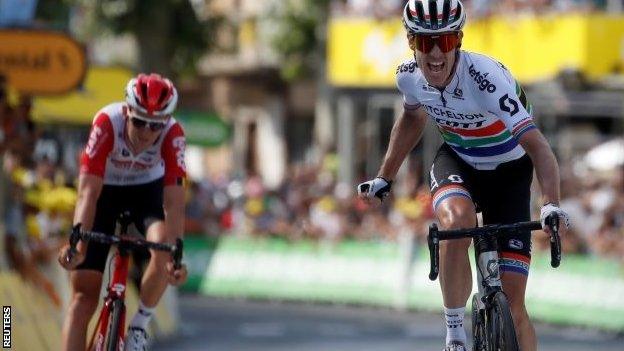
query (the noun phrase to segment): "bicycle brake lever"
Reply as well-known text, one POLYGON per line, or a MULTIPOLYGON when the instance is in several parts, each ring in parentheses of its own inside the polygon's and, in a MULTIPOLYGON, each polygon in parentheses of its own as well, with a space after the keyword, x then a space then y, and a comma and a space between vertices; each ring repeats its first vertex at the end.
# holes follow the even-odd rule
POLYGON ((177 238, 176 241, 175 246, 172 252, 172 256, 174 261, 174 269, 176 270, 180 269, 182 265, 181 263, 183 255, 183 242, 181 238, 177 238))
POLYGON ((550 238, 551 258, 551 267, 556 268, 560 265, 561 257, 561 243, 559 233, 559 218, 556 212, 552 212, 546 217, 545 224, 550 228, 551 232, 550 238))

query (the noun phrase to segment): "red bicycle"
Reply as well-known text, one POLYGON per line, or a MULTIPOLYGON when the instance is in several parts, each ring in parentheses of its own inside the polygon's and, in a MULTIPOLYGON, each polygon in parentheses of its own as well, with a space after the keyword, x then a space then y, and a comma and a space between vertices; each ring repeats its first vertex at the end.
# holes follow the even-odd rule
POLYGON ((69 259, 77 253, 76 246, 80 240, 97 242, 117 246, 117 253, 113 258, 113 268, 112 275, 107 288, 107 295, 104 299, 104 304, 99 316, 93 335, 90 340, 87 350, 104 351, 124 351, 126 309, 124 301, 128 274, 130 252, 135 249, 146 248, 170 253, 173 259, 175 269, 179 269, 181 265, 183 246, 183 241, 179 237, 174 245, 148 241, 144 239, 126 235, 130 221, 130 216, 126 213, 119 218, 120 229, 120 235, 108 235, 101 233, 87 231, 78 233, 72 233, 69 240, 70 244, 69 259))

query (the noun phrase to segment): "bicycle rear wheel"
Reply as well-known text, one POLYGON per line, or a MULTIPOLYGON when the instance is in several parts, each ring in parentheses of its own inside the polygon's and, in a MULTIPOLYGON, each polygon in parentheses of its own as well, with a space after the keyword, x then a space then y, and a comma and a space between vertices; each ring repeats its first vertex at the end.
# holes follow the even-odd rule
POLYGON ((486 351, 486 340, 484 310, 480 310, 478 304, 478 298, 477 294, 474 294, 472 300, 472 332, 473 344, 472 351, 486 351))
POLYGON ((515 329, 508 301, 505 294, 502 292, 496 292, 491 302, 491 307, 489 311, 488 325, 488 351, 519 351, 519 346, 517 340, 515 329))
POLYGON ((121 351, 116 349, 119 344, 119 327, 121 322, 121 318, 123 314, 123 310, 125 307, 122 300, 117 299, 113 301, 112 306, 112 316, 111 321, 109 327, 109 336, 107 344, 107 351, 121 351))

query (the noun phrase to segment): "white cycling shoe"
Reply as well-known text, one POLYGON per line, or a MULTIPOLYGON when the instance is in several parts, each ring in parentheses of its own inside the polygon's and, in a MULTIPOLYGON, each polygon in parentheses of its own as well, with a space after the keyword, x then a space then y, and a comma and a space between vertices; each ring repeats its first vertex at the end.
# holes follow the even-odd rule
POLYGON ((463 344, 455 342, 450 343, 452 344, 446 346, 442 351, 467 351, 467 350, 463 344))
POLYGON ((145 330, 141 328, 135 327, 130 327, 127 334, 125 342, 125 351, 147 351, 148 336, 145 330))

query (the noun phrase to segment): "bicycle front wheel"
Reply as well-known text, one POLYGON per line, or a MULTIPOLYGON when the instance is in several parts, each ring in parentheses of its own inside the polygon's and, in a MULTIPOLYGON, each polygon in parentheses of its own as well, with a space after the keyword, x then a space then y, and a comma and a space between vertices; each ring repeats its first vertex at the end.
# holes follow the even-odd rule
POLYGON ((111 321, 109 325, 109 336, 107 346, 107 351, 120 351, 117 346, 121 344, 119 339, 120 335, 120 328, 121 318, 123 315, 123 311, 125 307, 122 300, 117 299, 113 301, 112 306, 112 316, 111 321))
POLYGON ((484 309, 479 309, 478 298, 477 294, 474 294, 472 300, 472 325, 473 351, 486 351, 486 342, 484 309))
POLYGON ((488 351, 519 351, 519 347, 517 339, 514 325, 509 305, 506 295, 502 292, 496 292, 491 302, 491 307, 489 311, 488 326, 488 351))

